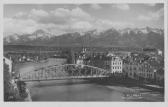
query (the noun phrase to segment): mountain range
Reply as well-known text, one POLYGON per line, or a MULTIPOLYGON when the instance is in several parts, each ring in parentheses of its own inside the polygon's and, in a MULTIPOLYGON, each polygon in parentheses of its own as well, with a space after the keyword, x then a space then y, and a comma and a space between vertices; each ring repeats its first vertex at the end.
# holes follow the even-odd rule
POLYGON ((144 28, 127 28, 119 30, 113 28, 105 30, 101 32, 98 32, 96 29, 81 33, 77 32, 70 33, 66 33, 59 35, 55 35, 49 32, 45 32, 44 30, 40 29, 30 34, 15 34, 9 35, 4 37, 4 45, 12 44, 19 45, 32 45, 55 46, 86 46, 90 47, 94 46, 99 47, 121 46, 134 47, 141 47, 139 48, 146 47, 157 48, 163 50, 164 48, 164 30, 162 29, 146 27, 144 28))

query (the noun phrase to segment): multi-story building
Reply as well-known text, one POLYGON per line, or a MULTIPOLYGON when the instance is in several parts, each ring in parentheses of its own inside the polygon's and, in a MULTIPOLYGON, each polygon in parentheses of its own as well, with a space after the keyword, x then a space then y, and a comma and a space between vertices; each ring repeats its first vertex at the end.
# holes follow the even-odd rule
POLYGON ((121 58, 114 56, 112 56, 110 61, 111 63, 111 73, 122 73, 122 70, 123 68, 122 65, 123 67, 122 62, 121 58))
POLYGON ((139 65, 134 63, 135 64, 131 63, 133 64, 127 63, 129 64, 124 64, 123 67, 123 71, 126 75, 127 74, 128 77, 134 79, 138 79, 137 76, 137 75, 139 72, 139 71, 141 68, 139 65))
POLYGON ((83 65, 84 63, 84 58, 81 56, 79 56, 78 60, 77 58, 76 64, 83 65))
POLYGON ((155 78, 156 82, 162 85, 164 85, 164 69, 162 68, 160 69, 158 69, 155 73, 155 78))
POLYGON ((148 63, 146 62, 142 63, 126 63, 128 64, 125 63, 123 67, 124 73, 126 73, 127 74, 129 78, 135 79, 139 79, 142 78, 148 80, 154 80, 155 78, 155 73, 158 71, 148 63))
POLYGON ((79 57, 76 62, 78 63, 76 64, 82 64, 89 65, 101 68, 106 70, 110 72, 108 73, 122 73, 122 62, 121 58, 118 57, 114 55, 112 56, 108 55, 110 56, 104 55, 95 55, 97 56, 83 57, 79 57))

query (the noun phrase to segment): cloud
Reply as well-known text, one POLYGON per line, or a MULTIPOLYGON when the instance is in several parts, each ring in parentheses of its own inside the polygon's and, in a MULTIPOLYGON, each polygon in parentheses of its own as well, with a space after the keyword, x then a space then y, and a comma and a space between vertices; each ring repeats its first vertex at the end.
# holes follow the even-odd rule
POLYGON ((137 19, 140 20, 144 21, 148 21, 152 19, 151 18, 150 16, 140 15, 139 15, 137 19))
POLYGON ((89 14, 78 7, 71 9, 62 8, 58 8, 54 10, 48 12, 40 9, 41 10, 36 9, 32 9, 30 12, 26 13, 21 12, 17 13, 14 17, 10 18, 5 18, 4 31, 4 32, 9 34, 12 33, 31 33, 36 30, 39 29, 45 29, 54 33, 59 34, 62 32, 63 33, 65 33, 69 31, 82 31, 89 30, 92 26, 90 22, 94 20, 94 18, 89 14), (20 30, 21 29, 23 30, 20 30))
POLYGON ((30 34, 39 29, 42 29, 56 35, 66 33, 66 31, 70 31, 68 30, 69 28, 70 27, 66 24, 59 25, 50 23, 46 24, 42 23, 39 23, 34 20, 30 19, 17 19, 9 18, 5 18, 4 21, 4 34, 6 35, 15 34, 13 33, 21 34, 25 34, 23 33, 30 34))
POLYGON ((121 28, 127 26, 131 26, 133 25, 128 22, 119 22, 101 19, 96 18, 88 13, 82 9, 78 7, 70 9, 64 8, 58 8, 54 10, 46 11, 39 9, 33 9, 29 12, 25 13, 21 12, 17 13, 14 17, 8 18, 4 18, 5 21, 4 26, 4 32, 5 34, 20 33, 27 33, 29 34, 39 29, 42 29, 49 32, 54 34, 57 35, 70 32, 83 32, 94 29, 98 29, 99 31, 114 27, 117 28, 121 28))
POLYGON ((89 14, 81 9, 82 8, 77 7, 77 8, 72 9, 71 13, 71 17, 74 18, 79 18, 83 20, 92 20, 92 17, 89 15, 91 14, 89 14))
POLYGON ((108 29, 114 27, 117 29, 121 29, 127 27, 132 27, 135 25, 129 22, 124 22, 120 21, 122 22, 116 21, 106 20, 102 19, 98 19, 98 21, 97 19, 94 26, 98 27, 95 29, 98 29, 100 31, 108 29))
POLYGON ((69 21, 78 20, 83 21, 92 20, 92 17, 89 15, 91 14, 89 14, 81 9, 82 8, 77 7, 75 8, 72 9, 72 10, 64 8, 58 8, 54 10, 50 11, 48 17, 39 17, 40 20, 38 20, 42 23, 48 23, 63 24, 71 22, 69 21))
POLYGON ((63 8, 59 8, 53 11, 51 11, 51 15, 52 14, 56 17, 64 18, 62 17, 71 18, 78 18, 87 19, 91 18, 91 16, 80 8, 78 7, 76 8, 75 8, 71 10, 63 8))
POLYGON ((164 8, 159 9, 158 11, 154 12, 149 12, 145 15, 139 15, 137 19, 139 20, 146 21, 154 20, 158 20, 162 17, 164 16, 164 8))
POLYGON ((27 18, 27 13, 23 12, 19 12, 15 14, 14 17, 14 18, 18 19, 22 19, 27 18))
POLYGON ((113 7, 117 8, 121 10, 130 10, 130 6, 127 4, 117 4, 113 5, 113 7))
POLYGON ((102 8, 99 4, 91 4, 91 8, 96 9, 94 10, 98 10, 102 8))
POLYGON ((37 26, 37 24, 34 20, 28 19, 25 20, 21 19, 6 18, 4 20, 4 32, 5 34, 20 33, 30 33, 34 31, 37 26))
POLYGON ((154 3, 147 3, 149 4, 145 4, 145 5, 153 7, 157 5, 154 3))
POLYGON ((161 16, 162 17, 164 14, 164 8, 159 9, 158 11, 154 12, 149 12, 149 16, 151 16, 151 19, 155 20, 159 20, 161 16))
POLYGON ((67 9, 63 8, 59 8, 57 9, 53 10, 55 11, 51 11, 51 15, 52 14, 57 17, 65 17, 69 16, 71 11, 67 9))
POLYGON ((32 9, 29 14, 28 17, 39 20, 39 18, 48 17, 49 16, 48 12, 45 11, 40 9, 41 10, 33 9, 32 9))
POLYGON ((71 25, 71 29, 76 30, 81 32, 86 31, 94 28, 93 27, 93 26, 90 22, 86 21, 80 21, 76 22, 71 25))

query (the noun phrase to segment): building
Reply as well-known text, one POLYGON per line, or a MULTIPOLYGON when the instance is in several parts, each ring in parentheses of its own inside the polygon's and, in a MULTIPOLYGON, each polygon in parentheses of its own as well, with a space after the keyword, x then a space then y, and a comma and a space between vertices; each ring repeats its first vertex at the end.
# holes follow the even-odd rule
POLYGON ((6 64, 7 65, 9 69, 9 73, 12 73, 12 60, 5 57, 3 58, 4 64, 6 64))
POLYGON ((83 65, 84 64, 84 60, 82 56, 79 56, 78 60, 77 58, 76 64, 83 65))
POLYGON ((130 78, 134 79, 138 79, 137 76, 137 75, 139 72, 140 66, 137 64, 124 64, 123 67, 123 72, 130 78))
POLYGON ((164 59, 163 57, 156 54, 155 51, 156 50, 147 50, 147 53, 146 51, 142 53, 133 53, 129 56, 125 57, 123 60, 123 70, 124 74, 125 74, 130 78, 138 80, 146 80, 150 82, 159 81, 159 82, 164 80, 164 69, 163 71, 164 65, 164 59))
POLYGON ((162 56, 163 54, 163 53, 159 48, 157 51, 158 55, 162 56))
POLYGON ((110 72, 108 73, 122 73, 122 62, 121 58, 118 57, 114 55, 98 55, 94 56, 86 57, 82 59, 81 58, 77 60, 77 64, 82 64, 89 65, 100 68, 104 69, 108 71, 110 72))
POLYGON ((149 63, 145 62, 141 64, 139 63, 130 63, 124 64, 124 65, 123 69, 125 73, 126 73, 128 77, 134 79, 138 80, 141 79, 150 80, 154 80, 155 78, 155 70, 149 63))
POLYGON ((155 79, 158 84, 163 85, 164 85, 164 69, 163 68, 161 69, 156 70, 155 75, 155 79))
POLYGON ((53 56, 49 58, 45 61, 47 61, 46 66, 60 65, 66 64, 67 62, 67 57, 61 56, 53 56))
POLYGON ((110 62, 111 60, 111 73, 122 73, 122 70, 123 68, 122 65, 123 67, 122 62, 121 58, 114 56, 112 56, 110 62))
POLYGON ((137 76, 144 78, 148 80, 153 80, 154 78, 155 69, 147 62, 145 62, 139 66, 142 68, 139 70, 139 75, 137 76))
POLYGON ((107 55, 110 59, 110 61, 111 73, 122 73, 122 72, 123 66, 122 68, 123 64, 122 59, 114 54, 112 53, 110 53, 107 55))
POLYGON ((108 55, 114 55, 120 57, 122 59, 126 58, 126 57, 131 55, 131 52, 123 51, 116 51, 118 52, 114 51, 110 51, 109 53, 108 51, 108 55))

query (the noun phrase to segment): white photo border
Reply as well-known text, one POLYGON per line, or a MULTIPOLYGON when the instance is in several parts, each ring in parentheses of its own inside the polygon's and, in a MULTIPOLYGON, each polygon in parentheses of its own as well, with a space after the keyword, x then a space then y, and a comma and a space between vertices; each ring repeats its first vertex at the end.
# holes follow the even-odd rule
POLYGON ((166 104, 168 107, 168 91, 167 93, 168 87, 168 39, 167 35, 168 31, 167 26, 168 20, 167 22, 168 14, 168 1, 166 0, 1 0, 0 3, 0 31, 1 37, 0 41, 1 45, 0 51, 1 59, 0 61, 1 65, 0 69, 1 73, 0 77, 1 81, 0 84, 1 88, 0 93, 0 105, 1 107, 8 106, 13 106, 20 107, 18 106, 25 107, 39 106, 43 107, 52 106, 58 107, 67 106, 77 107, 81 106, 83 107, 92 106, 97 106, 101 107, 108 106, 110 107, 115 106, 133 106, 140 107, 144 106, 153 107, 166 107, 166 104), (68 4, 76 4, 95 3, 164 3, 164 46, 165 52, 164 50, 165 66, 165 101, 163 102, 9 102, 4 102, 3 99, 3 58, 3 8, 4 4, 54 4, 52 3, 57 4, 63 3, 68 4))

